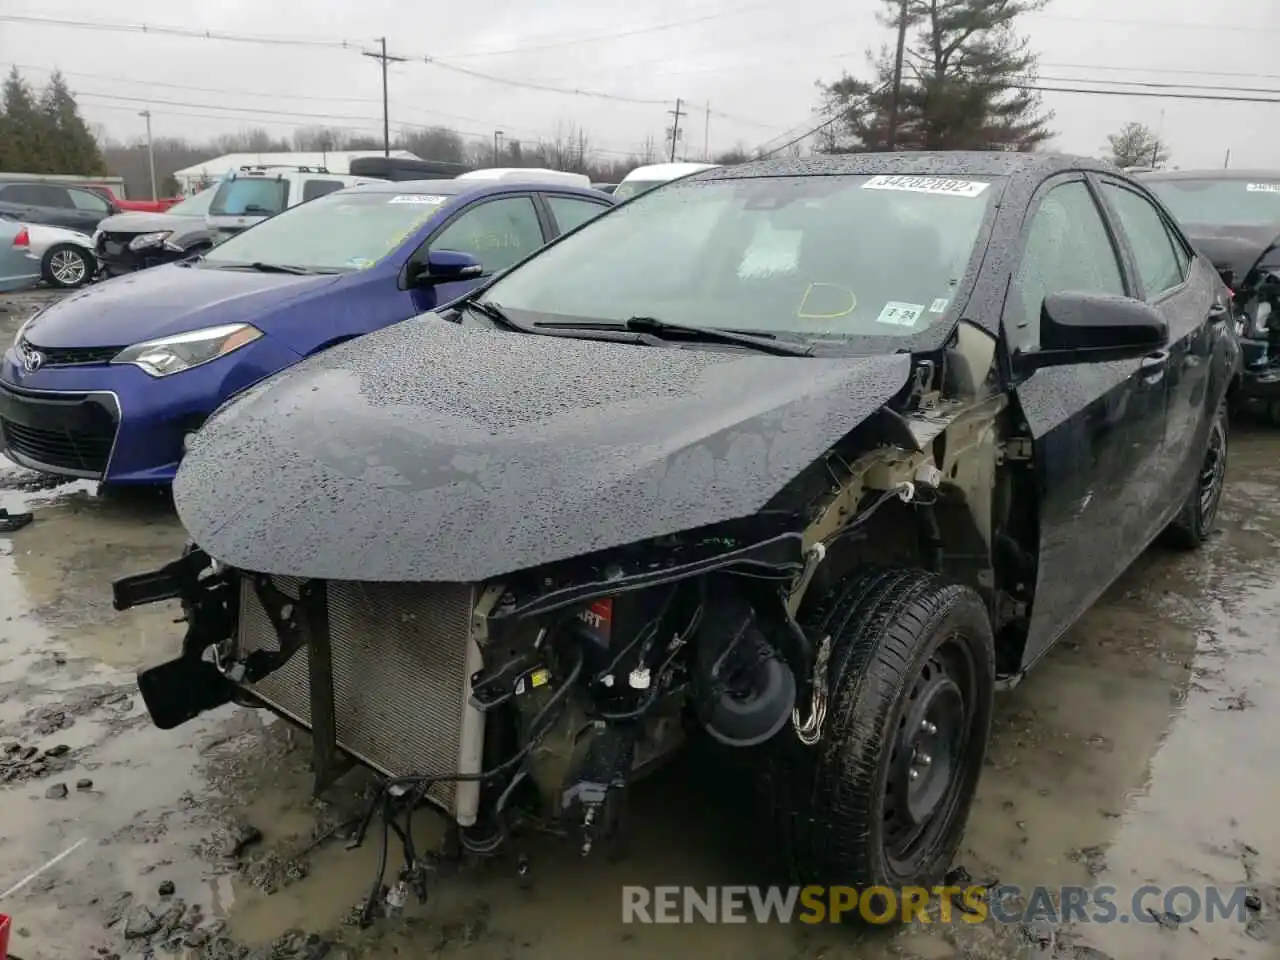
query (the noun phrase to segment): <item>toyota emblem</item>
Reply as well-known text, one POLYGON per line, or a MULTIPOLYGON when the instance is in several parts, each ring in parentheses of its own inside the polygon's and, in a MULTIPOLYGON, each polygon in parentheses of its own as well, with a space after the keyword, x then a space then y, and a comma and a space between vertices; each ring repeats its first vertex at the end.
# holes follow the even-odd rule
POLYGON ((33 373, 39 370, 45 362, 45 356, 40 352, 27 346, 22 352, 22 360, 25 371, 29 373, 33 373))

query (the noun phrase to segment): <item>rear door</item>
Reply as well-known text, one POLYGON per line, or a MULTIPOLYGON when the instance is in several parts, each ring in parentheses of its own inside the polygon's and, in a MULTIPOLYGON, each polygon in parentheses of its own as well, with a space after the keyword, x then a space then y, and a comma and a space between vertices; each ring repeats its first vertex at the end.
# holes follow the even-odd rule
POLYGON ((546 192, 540 194, 551 225, 550 236, 557 237, 573 230, 609 210, 612 205, 602 200, 595 200, 578 195, 546 192))
MULTIPOLYGON (((1023 667, 1033 663, 1143 549, 1154 532, 1147 476, 1160 465, 1165 429, 1167 357, 1040 369, 1014 386, 1014 392, 1032 440, 1039 497, 1039 560, 1023 667)), ((1035 194, 1023 226, 1021 253, 1002 316, 1004 336, 1010 351, 1037 349, 1042 302, 1049 293, 1076 292, 1134 296, 1139 293, 1130 259, 1098 203, 1095 188, 1079 173, 1049 178, 1035 194)))
POLYGON ((1148 196, 1119 180, 1100 176, 1101 194, 1132 251, 1142 297, 1160 311, 1171 329, 1167 372, 1169 411, 1165 440, 1167 456, 1151 480, 1161 485, 1151 492, 1162 503, 1167 517, 1179 509, 1198 478, 1211 419, 1207 408, 1219 391, 1211 391, 1210 375, 1214 346, 1229 316, 1226 300, 1214 295, 1218 278, 1195 258, 1180 230, 1148 196))

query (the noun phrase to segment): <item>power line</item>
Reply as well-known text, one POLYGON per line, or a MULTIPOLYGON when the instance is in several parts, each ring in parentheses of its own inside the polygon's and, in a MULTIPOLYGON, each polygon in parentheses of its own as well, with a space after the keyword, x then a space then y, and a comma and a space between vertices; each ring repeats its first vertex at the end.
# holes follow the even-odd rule
POLYGON ((1268 98, 1253 96, 1136 90, 1098 89, 1046 86, 1035 84, 1012 84, 1012 88, 1045 92, 1088 94, 1110 96, 1124 96, 1163 99, 1174 99, 1248 103, 1269 103, 1280 104, 1280 91, 1276 91, 1277 96, 1268 98))
POLYGON ((1054 21, 1096 24, 1100 23, 1151 28, 1180 28, 1207 31, 1221 30, 1252 33, 1280 31, 1280 26, 1269 26, 1252 23, 1244 24, 1189 22, 1174 20, 1160 20, 1087 16, 1077 16, 1032 12, 1028 12, 1022 15, 1029 18, 1054 21))
POLYGON ((70 19, 8 14, 0 14, 0 22, 22 23, 47 26, 54 26, 115 32, 125 32, 270 45, 349 49, 358 46, 346 40, 244 34, 141 23, 129 23, 70 19))
POLYGON ((423 56, 423 62, 436 67, 480 79, 509 86, 539 90, 556 93, 591 97, 611 101, 647 105, 667 105, 671 100, 662 100, 638 98, 578 88, 567 88, 499 76, 444 62, 433 57, 423 56))
POLYGON ((1280 88, 1260 88, 1169 82, 1129 80, 1100 80, 1071 77, 1061 77, 1041 76, 1033 79, 1037 82, 1064 83, 1085 83, 1101 85, 1109 87, 1126 87, 1133 86, 1150 89, 1191 90, 1231 93, 1259 93, 1280 95, 1280 88))
POLYGON ((1114 65, 1082 64, 1050 63, 1041 61, 1040 66, 1055 69, 1098 70, 1110 72, 1129 72, 1159 74, 1168 74, 1182 76, 1190 75, 1216 77, 1230 77, 1259 80, 1266 79, 1280 80, 1280 74, 1268 74, 1243 71, 1216 71, 1176 68, 1156 68, 1114 65))
POLYGON ((520 45, 497 50, 468 53, 455 53, 447 56, 451 60, 468 59, 516 54, 594 43, 606 42, 708 22, 766 7, 771 8, 776 6, 775 0, 764 0, 731 9, 686 19, 629 29, 613 33, 584 38, 520 45))

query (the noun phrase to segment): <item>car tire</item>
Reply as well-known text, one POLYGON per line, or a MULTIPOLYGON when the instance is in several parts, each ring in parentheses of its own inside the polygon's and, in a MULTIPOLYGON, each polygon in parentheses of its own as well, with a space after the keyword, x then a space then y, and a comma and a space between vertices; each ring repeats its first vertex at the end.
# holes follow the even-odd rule
POLYGON ((1213 421, 1195 486, 1189 494, 1179 514, 1166 530, 1166 540, 1174 549, 1193 550, 1198 548, 1207 540, 1214 530, 1225 479, 1228 451, 1229 419, 1228 404, 1224 401, 1219 407, 1213 421))
POLYGON ((59 289, 71 289, 85 285, 92 280, 96 271, 96 265, 91 254, 79 246, 69 243, 59 243, 52 246, 46 251, 41 260, 41 276, 46 284, 59 289))
POLYGON ((1267 408, 1267 420, 1271 426, 1280 427, 1280 399, 1269 401, 1267 408))
POLYGON ((896 892, 911 886, 930 887, 944 879, 962 837, 982 767, 990 731, 995 681, 994 639, 987 609, 975 590, 918 570, 880 570, 856 575, 830 594, 819 611, 802 617, 802 626, 815 638, 830 637, 826 716, 816 745, 803 744, 791 724, 766 745, 766 775, 758 779, 782 860, 795 883, 881 887, 896 892))

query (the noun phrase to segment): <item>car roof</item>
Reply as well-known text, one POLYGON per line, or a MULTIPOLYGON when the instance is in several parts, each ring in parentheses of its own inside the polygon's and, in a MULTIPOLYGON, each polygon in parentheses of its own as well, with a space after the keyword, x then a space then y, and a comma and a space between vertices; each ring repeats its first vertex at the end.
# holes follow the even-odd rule
POLYGON ((1143 181, 1176 180, 1205 180, 1254 181, 1262 179, 1273 180, 1280 180, 1280 170, 1212 169, 1196 170, 1158 171, 1139 174, 1136 178, 1143 181))
POLYGON ((1060 153, 1024 153, 997 151, 946 151, 932 152, 859 153, 800 158, 782 158, 759 160, 736 165, 715 167, 685 179, 682 183, 751 178, 850 175, 907 175, 1004 177, 1039 181, 1052 174, 1080 170, 1124 176, 1114 165, 1099 159, 1060 153))

